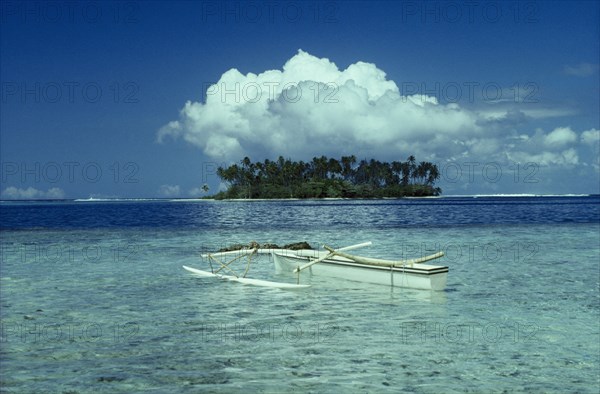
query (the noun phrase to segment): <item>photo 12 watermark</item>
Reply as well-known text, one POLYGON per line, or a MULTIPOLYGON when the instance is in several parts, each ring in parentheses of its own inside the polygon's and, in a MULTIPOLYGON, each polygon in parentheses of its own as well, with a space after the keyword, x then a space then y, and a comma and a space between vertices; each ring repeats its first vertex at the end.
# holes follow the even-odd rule
MULTIPOLYGON (((516 184, 535 184, 541 182, 539 177, 541 167, 539 163, 533 162, 520 163, 516 162, 504 163, 496 161, 489 161, 485 162, 477 161, 449 161, 434 163, 438 169, 439 177, 439 181, 444 181, 450 183, 498 183, 505 179, 516 184)), ((230 165, 224 162, 208 161, 202 162, 201 179, 202 182, 206 182, 219 179, 218 172, 218 168, 228 168, 230 165)))
POLYGON ((440 180, 450 183, 498 183, 504 179, 508 179, 515 184, 521 183, 526 184, 535 184, 540 182, 539 176, 540 166, 537 162, 533 162, 519 163, 515 162, 509 163, 502 163, 494 161, 485 162, 473 161, 451 161, 447 162, 436 163, 440 176, 440 180))
POLYGON ((399 88, 402 93, 401 100, 403 102, 416 101, 422 104, 428 102, 430 97, 435 97, 438 101, 448 104, 471 104, 479 102, 488 103, 516 103, 525 104, 540 103, 539 93, 541 89, 537 83, 532 81, 516 82, 508 87, 506 87, 499 83, 491 81, 479 82, 481 81, 467 81, 457 82, 453 81, 441 82, 428 82, 422 81, 416 82, 404 81, 400 84, 399 88))
POLYGON ((140 332, 140 326, 134 322, 97 323, 97 322, 60 322, 55 321, 49 322, 39 322, 26 315, 27 321, 21 321, 6 319, 0 320, 0 343, 6 344, 15 343, 26 343, 33 344, 37 343, 50 344, 80 342, 107 343, 121 343, 130 341, 136 338, 140 332))
POLYGON ((2 161, 0 166, 1 170, 1 174, 0 178, 3 184, 14 183, 41 183, 43 182, 52 184, 61 182, 72 183, 97 183, 104 179, 116 183, 121 183, 125 184, 136 183, 140 181, 139 175, 140 167, 136 162, 129 161, 125 162, 116 161, 109 163, 102 163, 95 161, 68 161, 28 162, 2 161))
POLYGON ((201 21, 205 24, 213 23, 230 24, 255 24, 260 23, 269 24, 288 23, 297 24, 301 23, 318 24, 332 24, 338 22, 339 14, 339 4, 334 1, 251 1, 214 0, 201 2, 201 21))
POLYGON ((450 264, 458 262, 463 262, 480 264, 487 263, 505 263, 511 261, 517 263, 531 263, 536 261, 539 257, 540 246, 537 242, 519 240, 506 243, 497 241, 475 242, 456 242, 452 241, 444 242, 404 242, 396 246, 399 253, 398 259, 408 259, 428 256, 438 252, 443 252, 445 256, 438 262, 446 264, 450 264))
POLYGON ((282 101, 286 103, 296 103, 303 99, 307 99, 316 104, 321 103, 330 104, 339 102, 338 94, 339 86, 333 82, 322 83, 313 81, 293 82, 262 81, 261 83, 256 82, 234 83, 221 82, 219 83, 204 83, 201 91, 206 92, 206 101, 216 99, 222 103, 237 104, 245 103, 250 104, 257 103, 263 101, 282 101))
POLYGON ((209 324, 202 324, 199 330, 201 341, 221 343, 241 343, 239 342, 270 343, 283 342, 290 343, 303 343, 310 344, 328 342, 334 341, 339 330, 338 325, 328 323, 229 323, 213 323, 209 324))
POLYGON ((25 1, 7 0, 0 2, 0 20, 2 24, 12 23, 29 24, 91 24, 95 25, 104 24, 126 25, 138 23, 141 15, 141 7, 138 1, 111 1, 107 2, 87 1, 25 1))
POLYGON ((494 344, 502 342, 509 343, 523 343, 532 341, 536 339, 536 335, 540 328, 538 325, 519 322, 502 321, 498 322, 462 322, 460 323, 417 320, 418 321, 406 321, 399 324, 399 335, 401 343, 406 344, 438 344, 443 343, 466 344, 494 344))
POLYGON ((402 0, 400 8, 400 22, 405 23, 438 24, 482 24, 486 23, 493 24, 498 23, 531 24, 538 23, 542 15, 540 2, 534 1, 443 1, 439 0, 433 1, 424 0, 420 1, 402 0))
POLYGON ((89 243, 78 245, 74 242, 62 243, 44 243, 29 242, 25 243, 13 243, 9 245, 0 244, 0 260, 5 263, 30 264, 35 267, 48 265, 69 264, 93 264, 109 262, 120 263, 134 263, 140 260, 140 256, 145 252, 141 245, 130 243, 117 243, 113 244, 89 243))
POLYGON ((123 104, 135 104, 140 102, 140 85, 135 81, 115 81, 104 83, 89 81, 30 81, 17 80, 13 81, 3 81, 0 86, 0 100, 2 104, 78 104, 82 103, 93 104, 104 102, 123 104))

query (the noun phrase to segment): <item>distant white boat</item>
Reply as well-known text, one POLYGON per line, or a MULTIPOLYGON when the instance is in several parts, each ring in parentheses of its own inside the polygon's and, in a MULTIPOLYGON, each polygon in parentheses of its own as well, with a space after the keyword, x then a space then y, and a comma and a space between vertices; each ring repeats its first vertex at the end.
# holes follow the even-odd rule
POLYGON ((73 200, 76 202, 86 202, 99 201, 99 199, 92 197, 90 197, 86 199, 82 198, 80 198, 73 200))

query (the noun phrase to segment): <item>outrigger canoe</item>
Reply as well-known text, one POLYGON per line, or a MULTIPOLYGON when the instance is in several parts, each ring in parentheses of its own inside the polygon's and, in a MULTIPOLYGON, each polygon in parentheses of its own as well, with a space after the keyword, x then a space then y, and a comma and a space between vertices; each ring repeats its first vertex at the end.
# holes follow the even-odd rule
POLYGON ((299 289, 311 287, 307 284, 300 284, 300 273, 304 271, 313 274, 377 284, 418 289, 435 290, 443 290, 446 286, 448 267, 422 263, 442 257, 444 253, 440 252, 427 256, 405 260, 389 260, 353 255, 346 251, 371 245, 371 241, 338 249, 334 249, 324 245, 325 251, 314 250, 262 249, 258 248, 206 254, 202 256, 210 262, 210 271, 205 271, 183 265, 184 269, 198 276, 208 278, 215 278, 252 285, 285 289, 299 289), (296 283, 278 282, 246 277, 251 265, 252 258, 258 254, 270 254, 275 264, 276 271, 280 273, 284 272, 297 274, 296 283), (238 273, 231 268, 232 263, 244 257, 249 258, 244 273, 238 273), (221 273, 225 269, 233 275, 227 275, 221 273), (234 257, 226 262, 220 259, 234 257))

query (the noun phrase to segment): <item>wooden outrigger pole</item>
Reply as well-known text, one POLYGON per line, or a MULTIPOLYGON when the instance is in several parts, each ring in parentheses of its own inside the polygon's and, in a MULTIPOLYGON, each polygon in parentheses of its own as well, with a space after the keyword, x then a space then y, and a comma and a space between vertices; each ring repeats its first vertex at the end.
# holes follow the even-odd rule
POLYGON ((417 258, 395 261, 373 258, 352 255, 337 251, 336 251, 329 247, 325 246, 324 247, 331 252, 335 252, 335 255, 347 258, 356 262, 369 265, 381 266, 390 267, 398 267, 411 266, 422 263, 439 258, 444 257, 444 252, 438 252, 430 255, 417 258))
POLYGON ((323 247, 330 252, 325 256, 312 261, 302 266, 296 268, 293 272, 298 273, 303 270, 312 266, 313 265, 336 256, 344 257, 357 263, 376 266, 391 267, 389 268, 398 267, 411 266, 415 264, 423 263, 444 256, 444 252, 438 252, 434 254, 418 258, 409 259, 396 261, 365 257, 344 253, 344 251, 370 245, 371 241, 366 243, 360 244, 338 249, 334 249, 326 245, 323 247))
POLYGON ((323 246, 331 252, 329 254, 321 258, 312 261, 304 265, 297 268, 292 272, 297 273, 309 267, 322 261, 332 257, 342 251, 352 250, 355 249, 372 245, 372 242, 369 241, 364 243, 353 245, 336 250, 323 246))
MULTIPOLYGON (((254 248, 248 252, 235 257, 228 262, 224 263, 211 254, 208 254, 209 262, 214 261, 220 264, 222 267, 212 273, 217 274, 222 270, 227 269, 237 277, 239 277, 235 271, 229 267, 229 265, 241 258, 247 256, 248 258, 248 263, 245 271, 242 277, 245 277, 249 269, 252 256, 256 253, 258 249, 254 248)), ((211 271, 212 269, 212 263, 211 265, 211 271)))

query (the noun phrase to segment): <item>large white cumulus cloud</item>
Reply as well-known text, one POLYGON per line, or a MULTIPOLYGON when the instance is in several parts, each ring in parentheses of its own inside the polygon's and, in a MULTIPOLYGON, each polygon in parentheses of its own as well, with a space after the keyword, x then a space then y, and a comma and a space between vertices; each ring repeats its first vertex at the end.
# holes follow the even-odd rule
MULTIPOLYGON (((432 95, 403 95, 396 83, 374 64, 359 61, 342 70, 327 58, 320 58, 300 50, 279 69, 242 75, 236 68, 226 71, 217 82, 207 89, 205 102, 187 102, 181 110, 179 119, 169 122, 158 131, 157 139, 180 138, 202 149, 205 155, 221 162, 236 162, 245 156, 260 161, 281 156, 295 160, 309 160, 315 156, 337 157, 353 154, 360 159, 404 160, 410 155, 440 164, 455 162, 501 165, 508 172, 517 163, 534 165, 526 168, 551 167, 573 172, 575 167, 600 171, 597 128, 581 131, 564 124, 557 124, 546 130, 538 127, 540 120, 551 120, 571 116, 573 111, 518 102, 489 102, 478 105, 445 104, 432 95)), ((553 170, 543 174, 549 185, 559 172, 553 170)), ((179 190, 163 188, 163 195, 179 195, 179 190)))
POLYGON ((325 154, 333 155, 352 154, 367 150, 376 151, 378 157, 403 157, 409 154, 421 154, 424 158, 433 156, 431 152, 454 150, 453 154, 459 154, 465 147, 454 142, 457 138, 478 138, 482 131, 477 122, 477 116, 455 104, 440 105, 435 97, 423 95, 402 96, 395 82, 386 78, 386 73, 370 63, 358 62, 342 70, 327 58, 319 58, 300 50, 297 54, 287 61, 281 70, 269 70, 259 74, 248 73, 244 75, 234 68, 225 72, 217 83, 208 88, 206 102, 187 102, 180 114, 180 119, 169 123, 158 131, 158 140, 162 141, 166 136, 180 137, 200 147, 210 157, 234 161, 245 155, 253 157, 276 157, 280 155, 297 159, 325 154))

